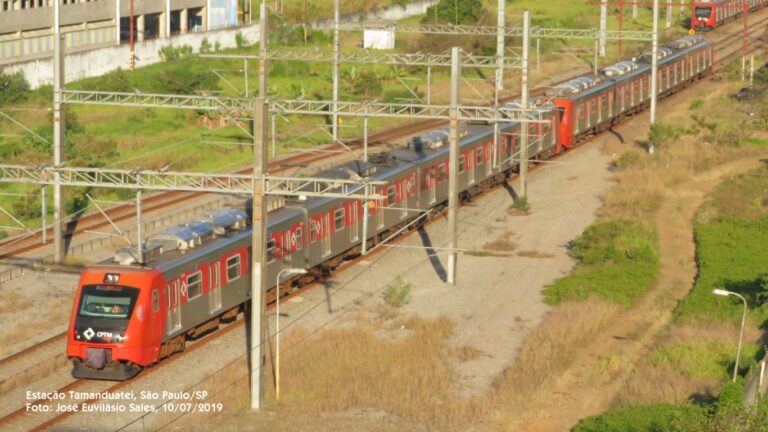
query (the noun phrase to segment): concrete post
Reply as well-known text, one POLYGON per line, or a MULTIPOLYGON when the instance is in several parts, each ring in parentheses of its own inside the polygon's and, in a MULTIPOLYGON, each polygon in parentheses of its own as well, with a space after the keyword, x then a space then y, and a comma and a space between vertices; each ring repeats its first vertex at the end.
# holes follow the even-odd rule
MULTIPOLYGON (((63 162, 63 148, 65 144, 65 112, 61 93, 65 86, 65 67, 64 38, 60 31, 60 0, 55 0, 54 5, 54 76, 53 109, 53 139, 54 167, 60 167, 63 162)), ((53 258, 56 263, 62 263, 65 257, 64 226, 66 214, 64 197, 60 174, 57 170, 54 174, 54 200, 53 205, 54 227, 53 233, 54 237, 54 245, 53 258)))
POLYGON ((164 19, 165 32, 163 32, 163 36, 167 38, 171 36, 171 0, 166 0, 165 6, 164 19))
MULTIPOLYGON (((653 0, 653 16, 652 43, 652 64, 651 87, 650 118, 651 125, 655 124, 657 104, 658 70, 658 35, 659 13, 659 0, 653 0)), ((650 151, 653 151, 651 145, 650 151)))
POLYGON ((41 188, 41 201, 42 233, 42 238, 41 242, 44 246, 47 242, 47 195, 46 190, 48 186, 44 185, 41 188))
MULTIPOLYGON (((523 37, 522 58, 521 81, 521 107, 524 111, 528 108, 529 90, 528 85, 529 63, 530 27, 530 11, 525 10, 523 20, 523 37)), ((528 150, 529 139, 528 132, 528 123, 524 122, 521 125, 521 150, 519 174, 520 174, 520 196, 527 197, 528 150)))
POLYGON ((189 12, 188 8, 185 8, 180 11, 180 34, 184 34, 188 32, 188 28, 189 12))
POLYGON ((121 4, 121 0, 116 0, 115 3, 115 46, 119 46, 121 42, 121 16, 120 12, 121 4))
POLYGON ((260 7, 260 21, 259 25, 260 31, 260 50, 259 73, 259 98, 266 98, 268 90, 267 84, 268 40, 267 34, 268 24, 268 11, 265 3, 262 3, 260 7))
POLYGON ((666 27, 667 29, 671 27, 672 23, 673 11, 673 7, 671 1, 666 5, 666 27))
POLYGON ((635 2, 632 7, 632 16, 633 20, 636 20, 638 17, 638 6, 636 2, 635 2))
POLYGON ((339 83, 340 77, 340 42, 339 38, 340 12, 340 0, 334 0, 334 33, 333 46, 334 50, 333 65, 333 98, 332 129, 332 134, 335 141, 339 141, 338 120, 339 83))
MULTIPOLYGON (((505 6, 506 0, 498 0, 497 31, 497 41, 496 56, 497 64, 495 80, 494 102, 496 107, 499 105, 501 92, 503 91, 505 43, 505 6)), ((500 133, 500 122, 494 122, 494 129, 492 163, 494 168, 499 164, 497 159, 500 133)))
POLYGON ((143 246, 142 243, 143 239, 142 228, 142 193, 140 189, 136 193, 136 199, 137 241, 137 259, 139 264, 144 264, 143 246))
POLYGON ((451 238, 451 250, 448 257, 447 276, 447 283, 451 285, 455 285, 456 281, 458 250, 458 229, 457 225, 458 213, 458 176, 459 166, 458 162, 459 150, 459 106, 460 76, 461 72, 460 63, 460 52, 458 47, 452 47, 451 85, 450 124, 449 177, 449 207, 448 212, 449 234, 451 238))
POLYGON ((136 17, 137 24, 137 30, 136 28, 137 36, 137 40, 140 42, 144 41, 145 25, 145 16, 146 15, 142 14, 136 17))
POLYGON ((259 97, 256 101, 256 108, 254 114, 254 122, 253 181, 254 185, 253 194, 252 220, 251 303, 250 344, 251 410, 258 410, 262 408, 264 397, 265 359, 264 351, 266 334, 264 323, 265 319, 265 291, 267 287, 265 260, 266 256, 267 216, 266 198, 263 188, 263 178, 267 171, 267 126, 268 106, 265 98, 259 97))
POLYGON ((606 43, 607 33, 606 35, 607 27, 607 2, 603 1, 601 4, 600 27, 600 55, 604 58, 606 55, 606 43))

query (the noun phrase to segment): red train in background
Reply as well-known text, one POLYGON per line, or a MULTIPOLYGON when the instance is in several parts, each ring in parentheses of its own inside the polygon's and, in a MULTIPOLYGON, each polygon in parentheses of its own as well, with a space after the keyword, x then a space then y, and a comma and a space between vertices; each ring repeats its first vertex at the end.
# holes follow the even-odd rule
POLYGON ((741 16, 746 11, 753 11, 764 7, 768 4, 768 0, 694 0, 692 4, 691 28, 695 30, 711 30, 741 16))

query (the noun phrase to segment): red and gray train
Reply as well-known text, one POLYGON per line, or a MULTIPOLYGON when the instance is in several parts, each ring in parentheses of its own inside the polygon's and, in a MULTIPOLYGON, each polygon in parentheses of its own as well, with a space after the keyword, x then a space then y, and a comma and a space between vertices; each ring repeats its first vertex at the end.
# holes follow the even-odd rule
MULTIPOLYGON (((217 327, 220 320, 233 318, 249 300, 251 235, 247 212, 228 208, 148 238, 143 247, 147 255, 140 265, 133 254, 123 249, 111 260, 90 266, 82 272, 72 310, 66 354, 74 362, 73 376, 79 378, 122 380, 135 376, 140 370, 184 348, 185 341, 217 327)), ((403 226, 427 209, 441 210, 448 201, 448 175, 457 175, 463 199, 468 198, 504 181, 519 167, 519 123, 503 123, 498 146, 494 146, 494 127, 482 124, 462 124, 458 173, 448 173, 448 130, 444 127, 411 138, 407 147, 374 156, 367 161, 351 161, 316 176, 341 179, 367 178, 388 183, 378 191, 385 199, 369 203, 368 242, 371 246, 403 226)), ((570 148, 581 139, 605 129, 646 108, 650 102, 650 52, 637 58, 607 66, 597 75, 589 75, 564 82, 534 101, 543 123, 528 123, 530 159, 547 159, 570 148)), ((302 200, 285 200, 282 207, 269 212, 266 268, 272 285, 281 268, 302 268, 317 276, 325 274, 345 259, 358 254, 362 239, 362 202, 321 197, 302 200)), ((712 43, 698 36, 687 36, 660 49, 658 91, 662 97, 680 90, 711 71, 713 60, 712 43)))
POLYGON ((747 11, 750 12, 764 7, 768 4, 768 0, 694 0, 692 4, 691 27, 693 29, 711 30, 741 16, 747 11))

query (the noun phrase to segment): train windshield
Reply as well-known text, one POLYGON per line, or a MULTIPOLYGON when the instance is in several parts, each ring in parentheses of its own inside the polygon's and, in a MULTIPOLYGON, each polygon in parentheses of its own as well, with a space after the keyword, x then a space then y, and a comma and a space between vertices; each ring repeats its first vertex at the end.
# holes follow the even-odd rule
POLYGON ((82 294, 79 305, 79 316, 84 317, 91 317, 121 319, 127 319, 131 314, 139 294, 139 289, 130 287, 109 285, 85 285, 82 290, 82 294))
POLYGON ((698 18, 702 18, 709 19, 711 15, 712 9, 713 8, 707 7, 696 7, 695 12, 696 17, 698 18))

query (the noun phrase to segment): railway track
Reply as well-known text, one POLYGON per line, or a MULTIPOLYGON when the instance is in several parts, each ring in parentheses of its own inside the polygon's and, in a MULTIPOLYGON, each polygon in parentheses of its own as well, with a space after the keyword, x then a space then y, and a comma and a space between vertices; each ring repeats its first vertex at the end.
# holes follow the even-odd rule
MULTIPOLYGON (((42 430, 50 427, 69 417, 73 413, 55 413, 56 402, 45 399, 39 399, 30 402, 0 419, 0 430, 42 430), (29 407, 49 407, 47 412, 31 411, 29 407)), ((186 350, 141 373, 138 378, 131 381, 117 383, 98 381, 74 380, 57 390, 59 392, 75 391, 80 392, 116 392, 130 383, 134 383, 151 375, 153 371, 171 364, 173 360, 189 354, 208 342, 226 334, 243 324, 245 320, 239 319, 220 330, 189 345, 186 350)), ((64 343, 66 334, 59 334, 43 342, 0 360, 0 391, 8 377, 19 373, 31 375, 30 371, 34 369, 34 356, 51 357, 47 352, 60 350, 59 345, 64 343)), ((369 143, 383 143, 439 126, 442 121, 413 123, 404 128, 372 136, 369 143)), ((158 210, 201 194, 183 194, 169 193, 152 201, 158 210), (173 195, 185 195, 180 198, 173 195)), ((274 162, 276 173, 280 168, 276 165, 299 163, 307 163, 326 159, 327 155, 316 155, 312 154, 285 158, 274 162)), ((756 41, 765 35, 766 30, 755 29, 749 33, 754 50, 764 47, 764 41, 758 47, 756 41)), ((718 51, 718 62, 727 60, 742 53, 740 47, 724 55, 718 51)), ((127 205, 114 208, 115 214, 126 213, 124 219, 130 218, 133 206, 127 205)), ((732 35, 715 43, 716 49, 726 50, 732 35)), ((340 271, 357 263, 362 257, 341 264, 335 271, 340 271)), ((311 288, 315 284, 309 284, 292 292, 288 296, 293 296, 311 288)), ((360 141, 345 144, 349 148, 358 149, 363 145, 360 141)), ((341 150, 345 147, 339 144, 324 148, 328 150, 341 150)), ((81 406, 98 402, 95 398, 81 402, 81 406)), ((478 199, 497 188, 493 188, 478 195, 473 199, 478 199)), ((445 216, 441 214, 425 223, 429 224, 445 216)), ((593 137, 579 144, 577 150, 594 139, 593 137)), ((399 237, 398 241, 410 237, 412 231, 399 237)), ((759 23, 768 22, 767 17, 759 23)), ((35 248, 34 244, 30 250, 35 248)))

